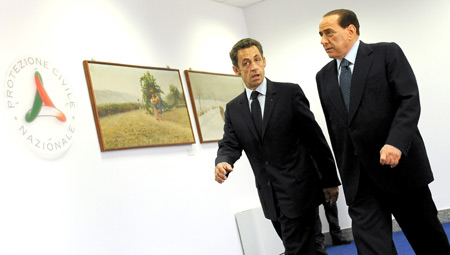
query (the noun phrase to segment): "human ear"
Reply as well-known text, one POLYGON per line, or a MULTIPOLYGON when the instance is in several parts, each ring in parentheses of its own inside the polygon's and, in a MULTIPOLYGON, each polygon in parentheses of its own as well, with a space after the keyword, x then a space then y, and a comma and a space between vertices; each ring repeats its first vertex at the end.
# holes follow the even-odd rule
POLYGON ((235 74, 240 76, 241 74, 239 68, 235 66, 232 67, 235 74))
POLYGON ((357 35, 356 28, 353 24, 350 24, 347 28, 348 34, 348 38, 351 39, 352 39, 357 35))

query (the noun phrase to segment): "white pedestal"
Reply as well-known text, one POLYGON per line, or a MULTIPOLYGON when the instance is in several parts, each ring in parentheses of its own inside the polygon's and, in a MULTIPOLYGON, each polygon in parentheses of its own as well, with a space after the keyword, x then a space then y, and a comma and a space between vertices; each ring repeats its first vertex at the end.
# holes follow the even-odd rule
POLYGON ((235 215, 238 227, 242 245, 245 255, 277 255, 284 252, 284 247, 281 241, 272 225, 271 221, 265 218, 261 207, 260 207, 237 213, 235 215))

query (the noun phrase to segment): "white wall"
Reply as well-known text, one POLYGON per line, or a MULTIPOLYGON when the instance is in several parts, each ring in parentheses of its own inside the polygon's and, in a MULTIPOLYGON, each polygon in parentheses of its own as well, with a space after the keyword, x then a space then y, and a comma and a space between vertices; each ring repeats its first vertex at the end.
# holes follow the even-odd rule
MULTIPOLYGON (((405 1, 382 0, 378 1, 362 1, 354 0, 340 1, 290 0, 267 0, 244 10, 249 35, 262 43, 267 61, 266 76, 272 80, 296 82, 301 85, 310 101, 312 110, 325 133, 326 127, 316 88, 315 73, 330 60, 320 44, 320 38, 318 34, 318 25, 323 15, 331 10, 341 8, 352 9, 358 16, 360 23, 361 40, 367 43, 385 41, 398 43, 406 54, 415 72, 421 95, 422 113, 419 126, 426 144, 436 180, 430 185, 438 209, 450 209, 450 201, 448 193, 448 185, 450 181, 448 170, 450 163, 450 133, 449 108, 450 110, 448 68, 447 62, 450 58, 450 51, 447 50, 450 34, 446 32, 450 13, 450 2, 446 0, 436 0, 425 2, 419 0, 405 1)), ((343 195, 339 202, 341 227, 351 227, 343 195)), ((327 231, 327 224, 322 212, 322 221, 327 231)))
MULTIPOLYGON (((436 0, 424 7, 418 0, 394 2, 383 0, 369 5, 352 0, 341 6, 334 1, 317 2, 309 1, 266 0, 243 10, 206 0, 67 0, 63 1, 33 0, 2 1, 0 13, 0 81, 4 82, 7 69, 13 60, 25 54, 37 54, 49 59, 64 72, 75 92, 77 103, 76 139, 67 154, 57 160, 44 160, 30 152, 5 125, 5 107, 0 105, 0 148, 2 163, 0 170, 0 254, 138 255, 143 254, 242 254, 234 213, 259 206, 251 170, 246 159, 238 161, 232 176, 225 184, 219 185, 213 181, 214 160, 217 147, 215 143, 126 150, 100 153, 82 62, 94 58, 101 61, 159 67, 169 66, 182 71, 191 67, 195 70, 226 73, 232 73, 228 52, 236 41, 249 35, 263 42, 267 59, 267 76, 273 80, 299 82, 306 91, 321 126, 325 127, 315 88, 314 75, 328 60, 320 46, 317 28, 321 15, 329 10, 340 7, 352 8, 359 14, 362 27, 362 39, 368 43, 381 40, 396 41, 403 47, 415 70, 421 87, 423 112, 420 124, 434 168, 436 180, 431 186, 439 209, 450 207, 445 187, 450 180, 445 168, 449 165, 448 124, 446 115, 448 107, 444 60, 450 57, 445 44, 449 37, 445 30, 446 18, 450 12, 450 4, 443 0, 436 0), (390 5, 389 11, 383 6, 383 2, 390 5), (425 58, 429 63, 421 63, 425 58)), ((339 203, 344 228, 350 226, 342 199, 339 203)), ((189 99, 187 98, 194 130, 198 141, 189 99)), ((182 73, 183 86, 187 92, 186 83, 182 73)))
MULTIPOLYGON (((260 205, 254 186, 253 176, 246 160, 239 161, 232 179, 225 186, 214 182, 213 170, 217 144, 201 144, 100 152, 82 61, 92 59, 110 62, 158 67, 169 66, 183 71, 187 69, 225 73, 232 73, 228 52, 236 41, 248 35, 242 9, 206 0, 66 0, 62 1, 44 0, 3 1, 0 13, 0 78, 3 90, 6 71, 13 60, 25 54, 38 54, 50 60, 64 72, 75 93, 77 105, 77 118, 74 142, 67 154, 57 160, 45 160, 35 155, 24 146, 5 125, 5 102, 1 95, 0 148, 2 163, 0 170, 0 254, 90 255, 187 254, 243 254, 234 217, 235 213, 260 205)), ((188 100, 193 128, 196 130, 191 108, 188 100)), ((181 73, 184 88, 187 92, 184 74, 181 73)))

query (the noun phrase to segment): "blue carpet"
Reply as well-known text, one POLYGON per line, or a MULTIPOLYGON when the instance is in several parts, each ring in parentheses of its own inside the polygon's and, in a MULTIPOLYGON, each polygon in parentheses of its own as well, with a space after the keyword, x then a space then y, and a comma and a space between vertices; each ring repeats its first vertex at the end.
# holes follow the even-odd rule
MULTIPOLYGON (((393 233, 393 239, 397 249, 399 255, 413 255, 415 254, 406 238, 403 233, 403 232, 400 231, 398 232, 393 233)), ((329 255, 357 255, 357 251, 353 240, 351 244, 337 246, 327 247, 326 250, 329 255)), ((444 229, 448 237, 450 238, 450 222, 448 223, 443 224, 444 229)))

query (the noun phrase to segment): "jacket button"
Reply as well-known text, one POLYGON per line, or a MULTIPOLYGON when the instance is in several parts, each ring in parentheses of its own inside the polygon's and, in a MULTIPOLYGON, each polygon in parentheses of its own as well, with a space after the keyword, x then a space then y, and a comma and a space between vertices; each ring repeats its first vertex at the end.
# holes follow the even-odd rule
POLYGON ((269 162, 266 161, 265 164, 267 167, 269 164, 269 162))

